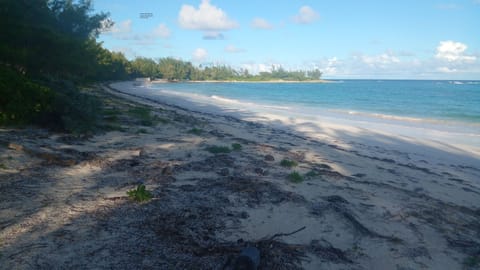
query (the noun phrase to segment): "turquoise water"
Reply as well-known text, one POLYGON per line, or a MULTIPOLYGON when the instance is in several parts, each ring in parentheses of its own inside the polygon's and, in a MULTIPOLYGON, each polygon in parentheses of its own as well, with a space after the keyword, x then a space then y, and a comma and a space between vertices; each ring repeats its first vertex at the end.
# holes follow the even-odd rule
POLYGON ((442 81, 398 80, 346 80, 329 83, 192 83, 152 84, 150 88, 211 99, 213 104, 216 101, 265 105, 280 109, 285 108, 312 114, 328 111, 335 113, 383 118, 411 120, 449 121, 466 123, 475 125, 480 124, 480 81, 442 81))

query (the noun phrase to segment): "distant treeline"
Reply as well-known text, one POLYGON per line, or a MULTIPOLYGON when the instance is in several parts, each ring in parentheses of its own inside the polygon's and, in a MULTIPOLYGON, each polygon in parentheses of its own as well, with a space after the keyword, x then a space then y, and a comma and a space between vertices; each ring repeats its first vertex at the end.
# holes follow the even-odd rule
POLYGON ((108 51, 96 39, 99 34, 112 26, 106 13, 93 14, 92 0, 0 0, 0 125, 17 125, 34 124, 60 130, 83 133, 95 130, 101 110, 101 101, 81 90, 79 86, 95 82, 111 80, 123 80, 138 77, 161 78, 174 81, 181 80, 315 80, 320 78, 321 72, 317 70, 309 71, 287 71, 282 68, 278 68, 255 75, 250 75, 246 69, 238 71, 226 66, 202 67, 194 67, 191 63, 171 58, 162 58, 157 61, 141 57, 130 62, 122 53, 108 51))
POLYGON ((251 81, 262 81, 277 80, 296 81, 319 80, 322 74, 318 69, 303 71, 288 71, 281 67, 272 66, 272 72, 261 72, 255 75, 250 74, 247 69, 243 69, 237 70, 225 65, 219 66, 194 67, 190 62, 183 61, 172 58, 162 58, 157 61, 147 58, 137 58, 129 63, 134 75, 155 78, 165 79, 173 81, 178 81, 191 80, 196 81, 215 80, 228 81, 232 80, 251 81))

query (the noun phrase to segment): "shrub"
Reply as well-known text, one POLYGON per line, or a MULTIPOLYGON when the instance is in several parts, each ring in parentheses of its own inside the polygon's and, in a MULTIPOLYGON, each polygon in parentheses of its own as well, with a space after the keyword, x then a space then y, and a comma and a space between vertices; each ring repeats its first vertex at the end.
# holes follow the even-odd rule
POLYGON ((229 147, 225 146, 211 146, 204 149, 209 152, 214 154, 225 153, 230 153, 231 151, 231 149, 229 147))
POLYGON ((153 197, 150 191, 146 190, 146 189, 145 185, 141 184, 139 185, 138 185, 136 189, 134 189, 127 191, 127 194, 129 197, 131 199, 138 202, 148 201, 149 200, 153 197))
POLYGON ((479 265, 480 265, 480 255, 476 256, 471 256, 467 257, 464 261, 464 265, 468 267, 475 267, 479 265))
POLYGON ((238 143, 234 143, 231 145, 233 150, 236 151, 240 151, 242 149, 242 145, 238 143))
POLYGON ((15 125, 34 124, 39 122, 44 115, 52 111, 52 105, 54 101, 54 92, 49 88, 41 85, 31 80, 25 76, 10 69, 0 66, 0 89, 2 93, 0 96, 0 125, 15 125))
POLYGON ((44 79, 43 81, 35 81, 15 71, 5 67, 0 67, 0 88, 3 92, 0 96, 0 125, 23 125, 34 124, 56 130, 79 134, 83 134, 91 132, 97 128, 101 116, 102 106, 101 102, 93 96, 82 93, 71 81, 56 81, 44 79))
POLYGON ((295 171, 291 173, 287 176, 288 180, 289 180, 294 183, 299 183, 303 181, 304 180, 302 176, 302 175, 295 171))
POLYGON ((72 82, 65 81, 60 84, 56 90, 55 101, 52 109, 52 113, 46 116, 43 120, 44 124, 54 129, 61 129, 76 134, 84 134, 94 132, 99 126, 102 115, 102 104, 99 99, 91 95, 81 92, 72 82), (54 123, 58 120, 57 124, 54 123))
POLYGON ((193 128, 187 132, 191 134, 199 135, 203 134, 204 131, 201 129, 196 128, 193 128))
POLYGON ((281 166, 289 168, 293 167, 298 165, 299 164, 295 161, 286 159, 283 159, 280 163, 281 166))

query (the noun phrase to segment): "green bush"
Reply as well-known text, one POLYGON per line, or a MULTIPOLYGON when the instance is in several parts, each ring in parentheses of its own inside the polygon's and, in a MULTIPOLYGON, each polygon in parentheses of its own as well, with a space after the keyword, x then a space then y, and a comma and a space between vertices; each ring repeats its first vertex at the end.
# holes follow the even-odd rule
POLYGON ((280 163, 281 166, 289 168, 297 166, 299 164, 295 161, 286 159, 283 159, 280 163))
POLYGON ((204 133, 204 130, 197 128, 192 128, 192 129, 188 131, 188 133, 196 135, 200 135, 204 133))
POLYGON ((4 67, 0 67, 0 89, 2 93, 0 96, 0 125, 27 125, 32 124, 56 130, 69 132, 77 134, 82 134, 93 132, 98 126, 100 119, 102 109, 101 102, 96 98, 81 92, 72 82, 66 81, 43 81, 42 83, 34 81, 23 75, 15 71, 4 67))
POLYGON ((31 80, 25 76, 13 70, 0 66, 0 90, 2 94, 0 96, 0 125, 21 125, 38 123, 44 116, 52 111, 52 107, 54 100, 54 93, 50 88, 43 86, 31 80))
POLYGON ((56 129, 57 128, 76 134, 84 134, 93 132, 98 128, 102 115, 102 104, 98 98, 81 92, 72 82, 64 81, 58 85, 56 89, 55 100, 52 112, 44 121, 46 126, 53 124, 52 128, 56 129), (59 121, 55 125, 55 120, 59 121))
POLYGON ((136 189, 134 189, 127 191, 127 196, 128 194, 129 198, 135 201, 140 202, 146 201, 150 200, 153 196, 150 191, 146 190, 146 189, 145 185, 141 184, 139 185, 138 185, 136 189))
POLYGON ((231 145, 233 150, 236 151, 240 151, 242 149, 242 145, 238 143, 234 143, 231 145))
POLYGON ((304 180, 302 176, 302 175, 295 171, 291 173, 287 176, 287 179, 294 183, 299 183, 303 181, 304 180))

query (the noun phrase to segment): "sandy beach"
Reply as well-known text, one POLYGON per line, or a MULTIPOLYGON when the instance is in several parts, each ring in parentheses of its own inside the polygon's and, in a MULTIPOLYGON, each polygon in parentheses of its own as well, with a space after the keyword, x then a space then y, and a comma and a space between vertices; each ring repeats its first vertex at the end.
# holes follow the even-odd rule
POLYGON ((370 125, 355 127, 341 121, 314 123, 297 119, 227 109, 203 103, 193 104, 180 98, 143 96, 135 87, 132 81, 94 87, 93 93, 107 100, 107 108, 117 112, 112 119, 113 131, 81 138, 35 129, 0 129, 0 269, 232 269, 237 255, 245 246, 256 246, 260 251, 260 269, 478 269, 480 264, 480 143, 477 137, 461 138, 452 132, 429 131, 423 128, 370 125), (143 203, 132 202, 125 193, 142 183, 151 191, 154 199, 143 203), (155 116, 153 124, 146 125, 127 112, 136 107, 149 108, 155 116), (212 146, 229 147, 225 153, 212 153, 212 146), (295 171, 301 178, 292 177, 295 171))

